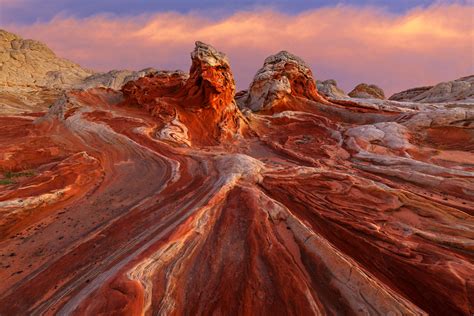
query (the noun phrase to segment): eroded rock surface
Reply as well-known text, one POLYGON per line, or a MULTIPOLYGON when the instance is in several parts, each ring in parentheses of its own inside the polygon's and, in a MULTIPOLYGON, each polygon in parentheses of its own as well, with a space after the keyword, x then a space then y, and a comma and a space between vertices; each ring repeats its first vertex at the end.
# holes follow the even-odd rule
POLYGON ((44 111, 56 101, 61 95, 63 90, 80 89, 88 89, 101 87, 119 90, 128 82, 156 72, 154 68, 147 68, 139 71, 123 70, 117 70, 101 73, 85 69, 75 63, 59 57, 49 48, 44 44, 38 41, 28 39, 26 40, 15 34, 0 29, 0 113, 10 115, 28 112, 32 113, 44 111))
POLYGON ((267 59, 249 89, 236 95, 233 77, 227 57, 210 46, 198 41, 193 52, 190 73, 154 71, 126 83, 120 91, 108 88, 65 90, 47 111, 0 116, 0 315, 172 315, 337 315, 471 315, 474 307, 474 111, 463 103, 423 104, 375 99, 327 99, 319 95, 310 69, 300 59, 284 51, 267 59))
POLYGON ((124 103, 135 105, 145 108, 164 123, 163 129, 160 133, 165 136, 180 130, 180 136, 173 136, 185 140, 184 144, 212 144, 223 139, 229 140, 239 138, 246 123, 237 107, 234 99, 235 91, 235 85, 229 62, 225 54, 219 52, 211 46, 201 42, 196 42, 195 48, 191 55, 192 63, 189 75, 180 71, 170 72, 159 72, 128 83, 123 87, 124 103))
POLYGON ((332 79, 322 81, 318 80, 316 81, 318 92, 326 97, 333 98, 345 98, 349 97, 347 95, 342 89, 337 86, 337 82, 333 79, 332 79))
POLYGON ((31 39, 24 39, 14 34, 0 29, 0 88, 11 87, 36 87, 59 88, 70 87, 80 82, 85 78, 91 75, 92 71, 81 68, 80 66, 68 60, 57 57, 52 50, 42 43, 31 39))
POLYGON ((88 89, 92 88, 101 87, 110 88, 116 90, 120 90, 124 85, 130 81, 133 81, 150 74, 156 73, 158 71, 153 68, 147 68, 139 71, 121 70, 113 70, 108 72, 102 73, 97 73, 90 76, 86 78, 81 82, 74 86, 75 89, 88 89))
POLYGON ((379 99, 385 99, 385 95, 383 90, 379 87, 373 84, 370 84, 362 83, 358 85, 348 94, 350 97, 357 98, 370 99, 374 98, 379 99))
POLYGON ((312 71, 302 59, 286 51, 282 51, 267 58, 264 63, 263 67, 257 72, 249 88, 246 96, 242 98, 239 104, 241 108, 248 108, 253 111, 268 110, 280 103, 285 102, 292 97, 300 97, 320 101, 324 99, 318 94, 316 84, 313 78, 312 71))
POLYGON ((389 98, 389 100, 400 101, 406 101, 428 103, 434 103, 460 101, 474 103, 474 75, 447 82, 443 82, 433 86, 415 88, 396 93, 389 98))

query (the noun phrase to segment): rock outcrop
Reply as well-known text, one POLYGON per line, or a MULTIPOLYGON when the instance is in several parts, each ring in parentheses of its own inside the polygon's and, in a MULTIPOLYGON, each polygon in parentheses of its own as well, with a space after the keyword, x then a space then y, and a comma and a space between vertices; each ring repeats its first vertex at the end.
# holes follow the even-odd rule
POLYGON ((23 39, 19 36, 4 30, 0 30, 0 113, 12 115, 27 112, 39 112, 47 110, 61 95, 63 90, 76 89, 86 89, 94 87, 104 87, 116 89, 120 89, 122 85, 130 80, 134 80, 153 71, 153 69, 145 69, 141 71, 113 71, 106 73, 95 73, 65 59, 59 57, 49 48, 44 44, 35 40, 23 39))
MULTIPOLYGON (((122 90, 127 104, 138 105, 146 109, 154 115, 159 117, 165 124, 165 130, 182 123, 188 126, 187 130, 189 139, 187 143, 202 144, 214 143, 224 139, 232 140, 239 136, 244 123, 234 99, 235 91, 235 85, 229 62, 226 56, 209 45, 197 41, 195 48, 191 55, 192 63, 189 76, 180 71, 172 72, 159 72, 127 83, 122 90)), ((167 131, 160 134, 167 134, 167 131)))
POLYGON ((385 99, 385 95, 383 90, 379 87, 375 85, 371 84, 361 83, 356 86, 348 95, 351 97, 355 98, 370 99, 385 99))
POLYGON ((329 80, 322 81, 318 80, 316 81, 317 87, 318 92, 324 96, 330 98, 347 98, 348 96, 342 89, 337 86, 337 82, 333 79, 329 79, 329 80))
POLYGON ((406 90, 392 95, 389 99, 395 101, 430 103, 451 102, 456 101, 474 103, 474 75, 471 76, 463 77, 456 80, 440 83, 434 86, 420 87, 406 90))
POLYGON ((59 88, 67 88, 79 83, 84 79, 94 72, 85 69, 74 63, 65 59, 56 56, 52 50, 42 43, 34 40, 24 39, 16 35, 0 29, 0 88, 13 87, 36 87, 59 88))
POLYGON ((28 112, 44 111, 55 102, 63 90, 78 89, 84 90, 101 87, 119 90, 128 82, 156 72, 154 68, 147 68, 139 71, 117 70, 101 73, 85 69, 75 63, 59 57, 43 43, 33 40, 26 40, 17 35, 0 29, 0 113, 7 114, 14 114, 28 112))
POLYGON ((173 119, 176 114, 176 108, 178 101, 177 95, 184 87, 189 77, 190 76, 182 71, 159 71, 145 76, 136 80, 130 81, 121 88, 122 92, 127 104, 132 105, 136 105, 144 108, 152 114, 166 120, 173 119))
POLYGON ((271 109, 274 105, 280 102, 285 102, 290 96, 297 97, 301 97, 316 101, 322 101, 324 100, 318 93, 316 85, 310 68, 302 59, 286 51, 282 51, 265 59, 264 65, 256 74, 249 88, 246 96, 240 96, 239 101, 239 107, 244 108, 248 108, 254 111, 258 111, 271 109))
POLYGON ((413 101, 416 97, 417 96, 433 88, 433 86, 422 86, 424 87, 419 87, 413 88, 400 92, 396 93, 389 97, 389 100, 398 101, 413 101))
POLYGON ((88 89, 97 87, 101 87, 110 88, 116 90, 120 90, 126 83, 157 72, 157 70, 153 68, 146 68, 138 71, 122 70, 114 70, 107 72, 94 74, 86 78, 81 82, 75 85, 74 88, 79 89, 88 89))
POLYGON ((226 55, 218 51, 211 46, 198 41, 193 52, 191 54, 192 63, 188 79, 183 89, 178 93, 178 97, 182 99, 181 102, 186 109, 212 109, 218 113, 228 112, 228 110, 235 111, 234 97, 235 93, 235 84, 228 59, 226 55))

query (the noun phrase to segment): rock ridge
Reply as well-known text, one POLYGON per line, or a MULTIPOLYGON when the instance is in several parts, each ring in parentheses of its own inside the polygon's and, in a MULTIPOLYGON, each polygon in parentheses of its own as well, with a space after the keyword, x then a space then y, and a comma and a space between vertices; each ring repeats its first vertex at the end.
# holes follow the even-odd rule
POLYGON ((390 100, 408 102, 406 101, 425 103, 437 103, 459 101, 474 103, 474 75, 473 75, 446 82, 439 83, 434 86, 419 87, 410 89, 393 94, 389 99, 390 100))
POLYGON ((23 39, 19 36, 1 29, 0 30, 0 88, 17 87, 37 87, 60 88, 68 88, 79 83, 84 79, 94 73, 90 70, 84 69, 77 64, 65 59, 56 56, 55 53, 44 44, 35 40, 23 39))

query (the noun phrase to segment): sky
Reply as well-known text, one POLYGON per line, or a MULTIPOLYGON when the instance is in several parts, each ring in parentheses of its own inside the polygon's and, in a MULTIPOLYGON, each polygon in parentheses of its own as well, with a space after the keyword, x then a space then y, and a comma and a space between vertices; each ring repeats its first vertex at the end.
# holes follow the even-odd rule
POLYGON ((116 69, 139 69, 147 67, 188 70, 190 66, 190 53, 196 40, 207 42, 228 55, 239 90, 246 88, 266 57, 281 50, 287 50, 301 57, 311 66, 315 79, 335 79, 347 93, 359 82, 374 83, 385 89, 387 95, 411 87, 427 85, 454 79, 474 73, 474 0, 461 1, 405 0, 353 0, 342 1, 316 0, 312 1, 294 0, 247 0, 231 1, 199 0, 102 0, 0 0, 0 28, 44 42, 60 56, 70 59, 86 67, 101 71, 116 69))

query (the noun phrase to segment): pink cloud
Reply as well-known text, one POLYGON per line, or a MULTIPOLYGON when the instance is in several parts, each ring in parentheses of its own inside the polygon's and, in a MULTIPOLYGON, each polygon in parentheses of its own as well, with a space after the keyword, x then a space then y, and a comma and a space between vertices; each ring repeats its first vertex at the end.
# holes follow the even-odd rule
POLYGON ((289 15, 274 11, 242 12, 217 20, 196 14, 165 13, 128 17, 98 16, 82 19, 59 16, 48 22, 25 25, 8 25, 4 27, 25 37, 44 41, 60 55, 90 68, 105 70, 116 68, 138 69, 150 66, 162 69, 189 69, 189 54, 196 39, 207 42, 228 54, 240 89, 246 88, 265 57, 284 49, 302 57, 312 66, 315 77, 323 79, 335 78, 346 91, 359 82, 376 83, 386 90, 387 94, 415 86, 437 83, 474 73, 474 29, 473 25, 474 7, 466 5, 446 5, 438 4, 425 9, 416 9, 401 15, 394 15, 373 7, 361 8, 346 6, 337 6, 307 11, 297 15, 289 15))

